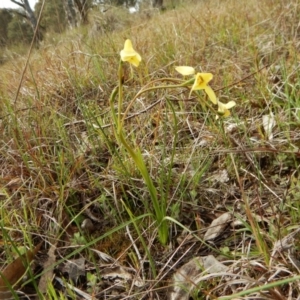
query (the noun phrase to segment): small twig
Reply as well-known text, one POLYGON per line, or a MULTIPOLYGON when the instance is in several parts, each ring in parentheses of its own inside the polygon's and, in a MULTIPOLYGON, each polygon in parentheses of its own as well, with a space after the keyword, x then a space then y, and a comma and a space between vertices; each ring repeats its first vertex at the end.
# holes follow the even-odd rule
POLYGON ((300 155, 300 151, 287 151, 276 149, 270 148, 258 147, 256 148, 248 148, 240 149, 234 150, 236 149, 226 150, 220 150, 212 151, 212 154, 229 153, 250 153, 248 152, 255 153, 260 153, 264 152, 269 153, 274 153, 278 154, 280 153, 289 154, 293 154, 299 157, 300 155))
POLYGON ((258 73, 264 69, 267 68, 273 64, 269 64, 267 65, 266 65, 262 67, 258 70, 252 73, 251 73, 245 77, 238 81, 221 88, 220 88, 214 91, 218 91, 229 88, 230 87, 234 86, 240 83, 241 82, 242 82, 258 73))
MULTIPOLYGON (((14 113, 15 113, 28 110, 39 108, 44 107, 51 106, 50 104, 46 104, 48 105, 36 106, 28 107, 20 109, 15 110, 14 113)), ((11 115, 10 113, 5 115, 0 116, 0 119, 4 119, 6 117, 12 116, 11 115)))

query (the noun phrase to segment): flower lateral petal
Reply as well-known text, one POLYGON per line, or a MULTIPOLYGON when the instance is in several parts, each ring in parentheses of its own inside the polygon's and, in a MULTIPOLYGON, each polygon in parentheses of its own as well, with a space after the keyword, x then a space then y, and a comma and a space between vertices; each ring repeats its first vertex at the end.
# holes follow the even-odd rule
POLYGON ((205 91, 208 96, 210 100, 213 104, 217 104, 217 98, 214 91, 213 90, 210 86, 206 86, 205 89, 205 91))
POLYGON ((141 61, 141 56, 138 54, 134 56, 127 61, 136 67, 138 67, 141 61))
POLYGON ((222 117, 226 117, 230 116, 230 112, 229 109, 230 109, 236 105, 235 101, 231 101, 225 104, 219 101, 217 102, 218 106, 218 111, 219 115, 224 116, 222 117))
POLYGON ((195 74, 195 69, 193 67, 185 66, 179 66, 175 67, 175 70, 179 73, 184 76, 193 75, 195 74))

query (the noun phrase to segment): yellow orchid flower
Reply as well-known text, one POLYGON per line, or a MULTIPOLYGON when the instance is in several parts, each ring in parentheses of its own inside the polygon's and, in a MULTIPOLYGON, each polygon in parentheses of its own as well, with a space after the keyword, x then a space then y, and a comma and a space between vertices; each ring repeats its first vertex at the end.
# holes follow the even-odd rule
POLYGON ((217 104, 217 99, 215 94, 211 87, 206 84, 213 78, 213 75, 210 73, 197 73, 195 77, 195 81, 193 85, 191 90, 199 90, 204 89, 209 98, 213 104, 217 104))
POLYGON ((230 109, 236 105, 236 102, 234 101, 229 101, 229 102, 225 104, 219 101, 217 102, 218 106, 218 111, 219 115, 224 116, 222 117, 226 117, 230 116, 230 112, 229 109, 230 109))
POLYGON ((120 53, 121 59, 122 61, 126 61, 135 66, 136 67, 138 67, 140 62, 142 61, 141 57, 133 48, 131 40, 128 39, 125 41, 124 48, 120 53))
MULTIPOLYGON (((213 76, 211 73, 197 73, 195 76, 195 80, 193 85, 191 89, 191 92, 195 90, 205 90, 206 93, 213 104, 217 104, 217 99, 215 94, 211 87, 207 83, 212 80, 213 76)), ((193 75, 196 73, 195 72, 194 68, 187 66, 179 66, 175 68, 177 72, 185 76, 189 75, 193 75)))

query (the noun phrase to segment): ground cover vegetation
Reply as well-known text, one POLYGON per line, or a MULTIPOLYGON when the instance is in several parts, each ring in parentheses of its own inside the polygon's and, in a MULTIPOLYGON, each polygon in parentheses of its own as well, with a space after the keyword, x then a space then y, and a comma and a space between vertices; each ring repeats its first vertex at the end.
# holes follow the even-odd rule
MULTIPOLYGON (((117 10, 108 17, 114 20, 114 30, 94 30, 92 24, 46 38, 38 49, 31 49, 30 55, 15 57, 1 66, 0 79, 0 135, 1 190, 0 299, 300 299, 299 218, 300 100, 299 39, 300 4, 295 0, 212 1, 186 1, 174 9, 131 16, 117 10)), ((104 18, 93 14, 94 20, 104 18)))

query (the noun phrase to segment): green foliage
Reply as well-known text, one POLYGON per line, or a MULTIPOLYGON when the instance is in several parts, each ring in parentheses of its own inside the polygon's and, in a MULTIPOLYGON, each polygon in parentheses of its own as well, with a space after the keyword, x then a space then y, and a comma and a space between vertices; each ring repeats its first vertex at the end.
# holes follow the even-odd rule
POLYGON ((12 21, 13 17, 13 13, 6 9, 1 9, 0 12, 0 46, 4 46, 7 44, 8 40, 8 24, 12 21))
MULTIPOLYGON (((63 1, 59 0, 47 0, 45 3, 43 11, 42 19, 40 24, 42 28, 46 30, 48 32, 53 32, 60 33, 64 31, 67 25, 65 13, 63 5, 63 1)), ((35 14, 38 16, 42 5, 43 0, 42 2, 41 0, 36 3, 35 8, 35 14)))
POLYGON ((74 233, 74 235, 72 239, 71 238, 71 243, 74 245, 83 245, 87 243, 85 237, 83 236, 78 232, 76 233, 74 233))
POLYGON ((33 32, 32 28, 27 20, 22 16, 17 13, 13 13, 13 17, 9 24, 8 25, 8 30, 7 34, 9 42, 10 43, 14 44, 21 43, 29 44, 31 41, 33 36, 33 32))
POLYGON ((137 0, 105 0, 101 2, 106 4, 113 5, 117 5, 115 6, 126 5, 127 7, 130 6, 134 6, 136 4, 137 0))
POLYGON ((97 282, 98 278, 97 275, 93 274, 89 272, 87 274, 87 281, 88 291, 91 293, 95 291, 96 289, 97 291, 97 282))

